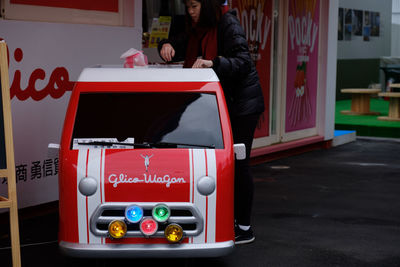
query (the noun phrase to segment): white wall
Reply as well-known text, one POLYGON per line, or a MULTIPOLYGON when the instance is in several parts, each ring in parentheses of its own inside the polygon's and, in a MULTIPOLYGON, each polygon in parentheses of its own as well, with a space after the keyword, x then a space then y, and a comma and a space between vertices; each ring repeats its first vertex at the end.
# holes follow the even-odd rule
POLYGON ((362 36, 354 36, 353 34, 351 41, 338 41, 338 59, 347 59, 370 58, 377 58, 383 56, 391 56, 391 42, 392 4, 392 0, 339 0, 339 8, 346 8, 376 12, 380 12, 380 37, 370 37, 370 41, 364 41, 362 36))
POLYGON ((336 62, 337 56, 337 42, 334 41, 337 40, 338 21, 338 17, 332 10, 338 10, 338 0, 329 0, 329 12, 328 21, 327 48, 326 71, 327 75, 326 82, 325 107, 324 125, 324 129, 323 131, 325 140, 331 140, 334 138, 335 116, 335 109, 336 87, 336 76, 337 66, 336 62))
MULTIPOLYGON (((77 80, 81 70, 85 67, 101 64, 112 65, 123 64, 120 55, 132 47, 140 49, 142 38, 142 0, 119 0, 119 12, 111 15, 106 12, 97 12, 35 6, 10 4, 10 0, 1 0, 3 17, 0 21, 0 40, 4 39, 7 43, 10 54, 10 61, 9 70, 11 93, 19 92, 19 96, 15 95, 11 100, 12 112, 15 161, 16 166, 18 203, 19 208, 23 208, 57 200, 58 196, 58 185, 56 161, 58 155, 48 155, 47 144, 52 143, 59 143, 66 110, 70 95, 70 91, 66 89, 67 85, 77 80), (47 87, 53 91, 66 92, 57 96, 47 93, 47 87), (27 98, 21 98, 23 92, 30 92, 27 98), (39 94, 43 96, 36 100, 31 96, 39 94), (56 75, 59 69, 63 70, 62 74, 56 75)), ((4 179, 0 179, 0 196, 6 196, 7 188, 4 179)))
POLYGON ((393 0, 393 4, 392 23, 392 51, 391 55, 395 57, 400 57, 400 0, 393 0))
MULTIPOLYGON (((112 65, 123 64, 120 55, 132 47, 141 48, 141 28, 91 25, 17 21, 11 20, 0 20, 0 35, 7 43, 10 54, 10 63, 9 70, 11 94, 19 93, 11 98, 14 147, 17 181, 18 206, 21 208, 58 200, 58 181, 56 173, 56 161, 57 155, 48 155, 47 144, 52 143, 59 143, 70 93, 67 89, 69 83, 76 81, 83 68, 99 64, 112 65), (52 91, 62 92, 57 96, 48 93, 52 91), (25 92, 29 93, 27 97, 21 97, 25 92), (64 70, 60 75, 59 70, 64 70)), ((7 188, 4 180, 0 178, 0 195, 6 195, 7 188)))

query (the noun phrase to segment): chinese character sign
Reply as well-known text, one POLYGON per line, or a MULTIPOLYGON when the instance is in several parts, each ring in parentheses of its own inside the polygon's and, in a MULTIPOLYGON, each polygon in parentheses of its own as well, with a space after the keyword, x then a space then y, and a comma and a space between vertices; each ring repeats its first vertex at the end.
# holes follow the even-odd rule
MULTIPOLYGON (((16 181, 17 183, 24 182, 22 183, 30 182, 34 182, 34 180, 38 181, 43 178, 53 178, 52 176, 58 175, 59 161, 58 157, 53 159, 47 159, 36 161, 32 161, 31 164, 19 164, 15 166, 16 181)), ((0 177, 2 181, 0 184, 0 186, 7 183, 7 179, 0 177)))
POLYGON ((318 77, 319 14, 320 0, 289 0, 289 7, 288 29, 287 66, 286 105, 286 116, 285 131, 288 132, 316 127, 316 105, 317 99, 318 77))
POLYGON ((255 133, 255 138, 269 136, 269 112, 271 75, 272 45, 272 35, 273 27, 272 20, 273 0, 232 0, 232 8, 236 10, 238 17, 245 32, 248 43, 251 56, 256 66, 259 76, 263 92, 266 111, 262 116, 255 133))

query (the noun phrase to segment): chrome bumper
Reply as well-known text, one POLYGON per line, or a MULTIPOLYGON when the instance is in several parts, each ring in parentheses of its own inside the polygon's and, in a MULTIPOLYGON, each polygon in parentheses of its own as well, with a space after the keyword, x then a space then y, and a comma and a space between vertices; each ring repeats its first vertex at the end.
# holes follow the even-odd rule
POLYGON ((216 257, 225 256, 234 250, 234 242, 232 241, 204 244, 103 244, 80 244, 61 241, 59 245, 62 252, 69 256, 85 258, 148 258, 152 257, 163 258, 177 258, 200 257, 216 257))

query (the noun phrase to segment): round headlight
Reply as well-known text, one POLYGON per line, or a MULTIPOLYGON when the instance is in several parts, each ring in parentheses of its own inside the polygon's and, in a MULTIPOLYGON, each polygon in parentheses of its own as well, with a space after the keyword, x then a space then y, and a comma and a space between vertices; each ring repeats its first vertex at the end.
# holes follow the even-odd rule
POLYGON ((127 220, 131 223, 136 223, 140 221, 142 219, 143 215, 143 209, 140 207, 136 205, 130 205, 132 206, 128 206, 125 210, 125 216, 127 220))
POLYGON ((159 222, 166 222, 170 216, 170 211, 169 207, 164 204, 159 204, 154 207, 152 211, 152 215, 155 220, 159 222))
POLYGON ((125 223, 125 222, 119 220, 115 220, 111 222, 108 227, 108 231, 111 237, 117 239, 123 238, 125 235, 127 231, 127 226, 125 223))
POLYGON ((168 241, 172 243, 176 243, 181 241, 183 237, 183 231, 182 227, 177 224, 171 224, 167 226, 164 232, 165 237, 168 241))
POLYGON ((83 177, 79 183, 78 188, 81 194, 85 196, 90 196, 96 193, 97 189, 97 182, 94 178, 90 177, 83 177))
POLYGON ((205 196, 211 195, 215 190, 216 188, 216 183, 215 178, 210 177, 208 176, 204 176, 199 179, 197 185, 197 189, 199 192, 201 194, 205 196))
POLYGON ((140 226, 140 230, 145 236, 149 236, 153 235, 157 232, 158 228, 158 224, 157 223, 153 218, 149 217, 150 218, 145 218, 141 221, 140 226))

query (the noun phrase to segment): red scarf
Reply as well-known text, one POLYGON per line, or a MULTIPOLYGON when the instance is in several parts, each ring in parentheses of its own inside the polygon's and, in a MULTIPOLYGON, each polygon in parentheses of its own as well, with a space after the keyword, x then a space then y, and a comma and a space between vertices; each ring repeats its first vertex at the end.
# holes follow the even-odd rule
POLYGON ((218 56, 217 51, 217 27, 209 29, 201 28, 195 28, 190 34, 186 54, 183 68, 191 68, 198 57, 203 57, 201 59, 212 60, 218 56))
MULTIPOLYGON (((201 59, 212 60, 218 56, 217 28, 217 27, 209 29, 202 28, 198 27, 193 29, 189 36, 189 39, 183 68, 191 68, 198 57, 203 57, 201 59)), ((223 15, 229 10, 229 6, 225 5, 221 6, 222 14, 223 15)))
POLYGON ((224 5, 221 7, 222 13, 223 14, 224 14, 229 11, 229 7, 226 3, 226 5, 224 5))
MULTIPOLYGON (((183 65, 184 68, 191 68, 198 57, 208 60, 212 60, 218 56, 218 31, 217 27, 207 29, 198 27, 193 29, 189 36, 188 45, 186 51, 185 61, 183 65)), ((226 5, 221 6, 222 15, 229 11, 229 7, 230 6, 226 5)))
MULTIPOLYGON (((183 65, 184 68, 191 68, 199 56, 203 59, 212 60, 218 56, 218 31, 217 27, 207 29, 198 27, 193 29, 189 36, 188 45, 186 51, 185 61, 183 65)), ((222 16, 230 9, 228 5, 221 6, 222 16)))

